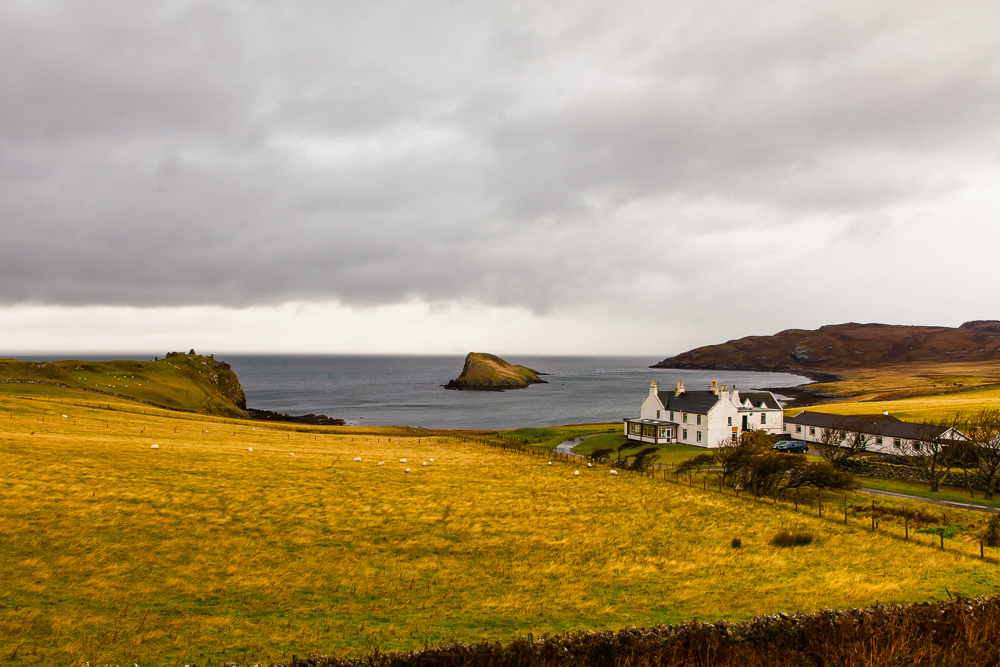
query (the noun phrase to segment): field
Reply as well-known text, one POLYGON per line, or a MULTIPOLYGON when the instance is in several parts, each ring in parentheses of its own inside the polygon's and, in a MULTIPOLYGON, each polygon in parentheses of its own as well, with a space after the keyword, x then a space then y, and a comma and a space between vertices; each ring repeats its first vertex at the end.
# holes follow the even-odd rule
MULTIPOLYGON (((958 412, 975 412, 984 408, 1000 408, 1000 386, 987 386, 942 394, 919 396, 889 400, 862 400, 854 399, 820 404, 806 409, 827 413, 848 415, 859 414, 874 414, 888 411, 894 416, 907 421, 915 421, 944 418, 958 412)), ((786 409, 786 415, 795 415, 804 408, 786 409)))
MULTIPOLYGON (((337 427, 290 427, 184 414, 101 401, 40 387, 23 387, 0 398, 0 654, 16 664, 214 664, 231 659, 251 664, 315 652, 344 655, 486 639, 505 641, 517 636, 704 619, 747 619, 756 614, 947 598, 948 591, 972 595, 996 592, 998 564, 977 559, 978 551, 959 530, 940 552, 932 535, 918 543, 901 540, 902 525, 886 512, 876 533, 867 529, 867 499, 850 499, 850 521, 835 519, 839 500, 831 497, 823 520, 812 506, 765 502, 666 481, 547 461, 544 451, 531 455, 479 444, 486 435, 337 427), (768 542, 781 529, 810 532, 812 545, 781 549, 768 542)), ((983 516, 949 511, 947 521, 974 533, 983 516)))
POLYGON ((915 362, 877 365, 859 368, 837 369, 833 371, 841 376, 840 380, 810 384, 808 390, 841 400, 862 401, 888 401, 914 397, 926 397, 1000 386, 1000 362, 994 361, 971 362, 959 361, 955 362, 915 362))

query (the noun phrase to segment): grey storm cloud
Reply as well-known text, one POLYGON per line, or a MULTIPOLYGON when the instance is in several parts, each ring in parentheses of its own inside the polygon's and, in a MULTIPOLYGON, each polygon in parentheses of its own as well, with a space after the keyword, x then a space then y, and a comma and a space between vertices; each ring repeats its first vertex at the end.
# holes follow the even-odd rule
POLYGON ((806 219, 843 220, 847 237, 878 241, 884 234, 863 231, 866 219, 888 229, 882 209, 924 201, 962 187, 975 164, 996 162, 1000 75, 1000 6, 988 2, 814 3, 420 3, 32 2, 6 2, 0 14, 0 303, 244 306, 293 300, 335 300, 355 304, 462 299, 543 310, 566 304, 613 303, 652 278, 670 293, 698 277, 695 263, 663 260, 665 243, 675 252, 700 242, 736 250, 728 233, 749 229, 776 235, 806 219))

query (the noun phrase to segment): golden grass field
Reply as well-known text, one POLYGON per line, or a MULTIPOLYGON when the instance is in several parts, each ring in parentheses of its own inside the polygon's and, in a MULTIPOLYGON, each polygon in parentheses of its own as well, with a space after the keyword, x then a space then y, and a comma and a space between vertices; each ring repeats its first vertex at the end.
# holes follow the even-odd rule
POLYGON ((876 414, 886 411, 899 419, 918 422, 924 420, 944 419, 960 412, 974 413, 984 408, 1000 408, 1000 386, 987 386, 942 394, 918 396, 888 400, 865 400, 851 399, 821 404, 807 408, 797 408, 785 410, 786 415, 794 415, 804 409, 827 413, 848 415, 865 414, 876 414))
POLYGON ((935 395, 947 396, 952 393, 977 388, 988 388, 997 389, 1000 385, 1000 362, 960 362, 947 363, 937 362, 911 362, 841 370, 844 379, 833 382, 812 384, 809 389, 856 401, 891 401, 916 396, 930 399, 935 395))
MULTIPOLYGON (((979 549, 951 539, 942 553, 931 538, 905 543, 888 517, 874 534, 853 509, 848 526, 836 519, 838 499, 831 499, 823 520, 810 508, 760 502, 650 478, 592 469, 461 441, 469 435, 386 429, 284 426, 190 415, 100 400, 120 410, 97 409, 95 397, 19 385, 0 392, 0 658, 19 665, 168 665, 266 662, 312 652, 344 655, 486 639, 505 641, 517 636, 704 619, 746 619, 756 614, 947 598, 947 591, 973 595, 997 592, 999 564, 974 557, 979 549), (780 529, 808 531, 816 538, 809 546, 781 550, 767 542, 780 529), (742 549, 730 548, 732 537, 742 538, 742 549)), ((974 527, 984 516, 948 510, 949 522, 974 527)))

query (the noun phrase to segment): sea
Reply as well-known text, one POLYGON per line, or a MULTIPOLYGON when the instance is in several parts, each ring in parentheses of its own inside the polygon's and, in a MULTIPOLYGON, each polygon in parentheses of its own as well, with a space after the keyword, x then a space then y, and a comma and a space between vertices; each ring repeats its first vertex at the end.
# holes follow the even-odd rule
MULTIPOLYGON (((811 382, 805 377, 783 373, 663 369, 649 368, 658 358, 627 356, 504 356, 505 360, 541 371, 547 383, 502 392, 445 390, 442 386, 462 372, 464 355, 434 356, 375 355, 229 355, 216 353, 215 358, 230 362, 244 389, 249 407, 296 415, 312 413, 343 419, 349 424, 378 426, 391 425, 451 429, 499 429, 613 421, 637 416, 651 380, 656 380, 661 389, 673 389, 680 380, 688 390, 707 390, 712 380, 746 390, 790 387, 811 382)), ((70 355, 10 355, 14 358, 37 361, 64 359, 100 360, 154 358, 132 354, 70 355)))

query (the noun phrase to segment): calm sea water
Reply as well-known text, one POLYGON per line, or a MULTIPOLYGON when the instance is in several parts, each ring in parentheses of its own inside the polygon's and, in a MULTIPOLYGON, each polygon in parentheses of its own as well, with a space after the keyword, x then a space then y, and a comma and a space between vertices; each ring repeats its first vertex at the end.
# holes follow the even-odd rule
MULTIPOLYGON (((245 391, 249 407, 291 414, 324 414, 362 425, 404 425, 432 428, 467 428, 498 429, 591 422, 617 421, 626 416, 636 416, 652 379, 663 388, 673 388, 680 379, 690 391, 708 389, 711 379, 743 389, 793 386, 809 382, 807 378, 790 374, 725 371, 696 371, 647 368, 660 359, 647 357, 517 356, 504 358, 548 374, 547 383, 504 392, 448 391, 439 386, 460 375, 465 356, 311 355, 215 355, 232 364, 245 391)), ((154 358, 134 354, 110 355, 51 354, 42 356, 10 355, 24 360, 154 358)))
POLYGON ((670 389, 681 379, 689 390, 707 389, 712 379, 741 388, 787 387, 805 383, 809 379, 791 374, 653 369, 647 367, 660 359, 640 357, 505 356, 506 360, 545 372, 548 383, 503 392, 449 391, 439 386, 461 374, 465 356, 216 356, 232 363, 246 393, 249 406, 293 414, 320 413, 344 419, 353 424, 492 429, 620 420, 625 416, 636 416, 651 379, 670 389))

